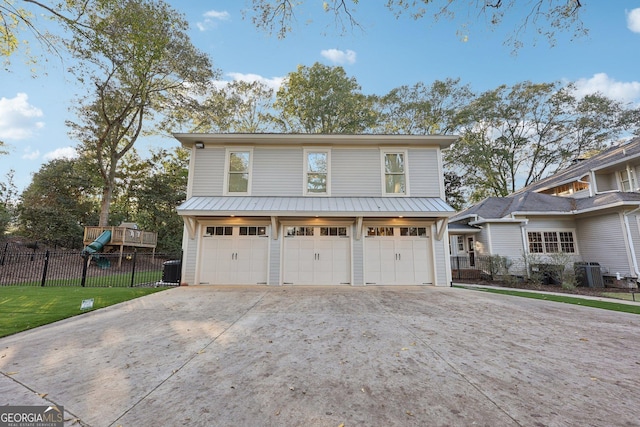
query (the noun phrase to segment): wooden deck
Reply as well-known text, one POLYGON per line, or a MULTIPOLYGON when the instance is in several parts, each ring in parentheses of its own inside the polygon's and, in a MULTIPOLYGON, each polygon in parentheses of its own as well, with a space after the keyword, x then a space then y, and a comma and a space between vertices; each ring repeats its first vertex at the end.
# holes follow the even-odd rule
POLYGON ((90 244, 96 239, 105 231, 111 231, 111 240, 104 246, 114 246, 155 248, 157 245, 157 233, 144 231, 141 230, 115 226, 107 227, 89 226, 91 227, 85 227, 83 241, 85 246, 90 244))

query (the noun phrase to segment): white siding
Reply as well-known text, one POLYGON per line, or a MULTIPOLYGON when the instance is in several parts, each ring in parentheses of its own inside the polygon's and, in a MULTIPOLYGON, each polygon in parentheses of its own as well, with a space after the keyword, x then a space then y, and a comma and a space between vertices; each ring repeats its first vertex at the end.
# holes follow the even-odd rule
POLYGON ((224 171, 225 161, 225 148, 208 148, 204 149, 194 150, 194 167, 192 191, 192 196, 218 196, 223 194, 224 171))
POLYGON ((281 253, 282 253, 281 248, 283 239, 282 228, 281 226, 278 232, 278 239, 274 240, 272 236, 275 230, 270 231, 271 235, 269 238, 270 241, 269 248, 270 253, 269 258, 269 264, 268 268, 269 270, 268 285, 280 285, 281 253))
POLYGON ((355 196, 382 196, 382 190, 381 165, 380 150, 376 147, 370 148, 333 148, 331 154, 331 192, 333 197, 355 196))
POLYGON ((197 254, 197 239, 189 239, 186 230, 183 233, 183 243, 182 274, 181 281, 191 285, 195 284, 195 277, 197 254))
POLYGON ((583 261, 590 262, 599 262, 601 266, 607 269, 610 274, 614 275, 618 272, 624 275, 631 275, 633 271, 630 262, 629 255, 627 249, 623 219, 617 212, 609 215, 604 215, 580 219, 576 221, 577 225, 577 242, 583 261))
MULTIPOLYGON (((364 236, 361 236, 360 240, 356 240, 355 237, 352 238, 352 256, 353 264, 352 268, 353 284, 356 285, 364 285, 364 236)), ((355 225, 352 229, 352 236, 356 235, 355 225)))
POLYGON ((435 227, 432 227, 431 233, 433 243, 434 263, 434 278, 436 286, 450 286, 449 279, 447 272, 447 264, 449 256, 447 235, 445 232, 445 236, 442 240, 438 240, 434 237, 436 236, 435 227))
POLYGON ((440 197, 440 179, 441 174, 438 165, 438 154, 437 149, 410 149, 408 152, 408 166, 410 194, 414 197, 440 197))
POLYGON ((254 148, 253 154, 252 187, 252 196, 301 196, 303 192, 303 152, 302 148, 261 148, 254 148))
POLYGON ((597 191, 600 192, 604 191, 617 190, 618 186, 615 174, 611 173, 612 174, 596 174, 596 183, 597 191))
POLYGON ((476 255, 480 255, 482 256, 487 255, 491 255, 490 250, 490 235, 489 235, 491 228, 491 224, 482 224, 481 231, 474 236, 474 250, 476 255))
POLYGON ((567 230, 576 228, 576 224, 574 220, 569 218, 565 219, 534 218, 529 218, 529 222, 526 226, 526 231, 552 231, 556 230, 567 229, 567 230))

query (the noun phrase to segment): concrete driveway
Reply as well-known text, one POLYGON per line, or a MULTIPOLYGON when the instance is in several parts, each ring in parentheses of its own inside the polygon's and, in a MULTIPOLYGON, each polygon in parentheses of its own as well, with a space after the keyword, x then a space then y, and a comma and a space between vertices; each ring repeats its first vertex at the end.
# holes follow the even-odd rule
POLYGON ((180 287, 9 337, 0 340, 0 405, 63 405, 69 426, 388 426, 640 426, 640 316, 585 307, 453 288, 415 287, 180 287))

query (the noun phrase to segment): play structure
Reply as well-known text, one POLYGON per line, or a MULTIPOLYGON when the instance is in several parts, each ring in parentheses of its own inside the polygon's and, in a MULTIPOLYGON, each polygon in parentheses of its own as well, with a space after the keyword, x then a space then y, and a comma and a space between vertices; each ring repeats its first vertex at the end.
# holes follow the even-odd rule
POLYGON ((110 267, 110 259, 101 257, 95 254, 100 251, 104 248, 105 244, 109 243, 111 239, 111 231, 106 230, 96 238, 92 243, 88 245, 82 250, 81 255, 86 258, 92 255, 92 260, 101 268, 106 268, 110 267))
POLYGON ((87 257, 91 256, 96 263, 103 268, 108 267, 109 260, 105 258, 101 258, 99 253, 111 253, 119 251, 118 267, 121 267, 124 248, 151 248, 155 254, 155 249, 157 245, 157 233, 139 230, 135 224, 128 223, 124 223, 119 226, 104 227, 96 226, 85 227, 83 242, 85 246, 81 253, 82 257, 87 257))

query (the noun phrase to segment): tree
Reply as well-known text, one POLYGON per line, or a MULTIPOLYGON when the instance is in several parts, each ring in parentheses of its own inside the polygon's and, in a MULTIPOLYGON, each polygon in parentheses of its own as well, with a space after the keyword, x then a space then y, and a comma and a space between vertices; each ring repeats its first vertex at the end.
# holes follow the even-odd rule
POLYGON ((190 109, 184 111, 185 115, 178 117, 173 122, 163 125, 167 129, 174 129, 187 126, 190 132, 213 132, 258 133, 270 131, 273 126, 272 110, 274 99, 274 90, 263 83, 258 81, 250 82, 238 80, 230 83, 220 89, 214 89, 201 105, 195 105, 190 109))
POLYGON ((454 172, 450 171, 444 171, 444 178, 446 202, 457 211, 461 210, 465 207, 466 199, 463 189, 463 185, 462 178, 454 172))
POLYGON ((421 82, 411 86, 401 86, 392 90, 387 94, 379 99, 376 105, 380 115, 377 132, 385 134, 416 134, 420 135, 437 134, 450 134, 456 131, 460 124, 460 114, 472 99, 474 95, 468 85, 460 85, 460 79, 447 78, 443 81, 437 80, 428 86, 421 82))
POLYGON ((83 226, 95 223, 97 216, 97 202, 91 176, 86 176, 79 167, 82 161, 61 159, 51 161, 43 165, 38 172, 34 174, 32 182, 21 194, 18 208, 20 233, 32 239, 70 248, 81 248, 83 237, 83 226))
POLYGON ((10 58, 22 47, 22 51, 29 62, 36 62, 37 55, 32 52, 28 40, 21 38, 24 32, 30 33, 37 42, 43 47, 46 54, 51 54, 61 57, 60 47, 61 48, 60 38, 50 33, 46 25, 51 22, 73 32, 82 33, 86 28, 85 11, 93 6, 106 3, 111 0, 66 0, 62 2, 54 2, 43 0, 0 0, 0 57, 4 57, 5 66, 10 65, 10 58), (41 14, 45 16, 45 24, 37 18, 41 14))
POLYGON ((354 77, 348 77, 342 67, 330 67, 316 62, 312 67, 308 67, 300 65, 296 71, 288 74, 276 95, 275 110, 279 112, 277 120, 282 132, 295 133, 338 133, 349 134, 360 133, 375 126, 377 116, 373 108, 373 97, 368 97, 360 92, 361 88, 354 77))
POLYGON ((0 182, 0 237, 6 233, 10 225, 15 221, 16 213, 16 202, 17 190, 14 181, 15 170, 10 170, 6 175, 5 180, 0 182))
MULTIPOLYGON (((469 35, 469 29, 477 22, 479 17, 484 17, 488 25, 493 28, 501 26, 504 18, 508 17, 508 21, 516 22, 516 26, 509 34, 505 42, 516 50, 522 47, 521 35, 531 28, 535 34, 545 37, 551 45, 555 44, 557 32, 572 32, 574 37, 585 36, 588 31, 584 27, 580 16, 583 6, 581 0, 535 0, 528 2, 524 8, 522 2, 517 0, 401 0, 386 0, 386 6, 396 18, 406 14, 417 21, 431 15, 435 21, 442 18, 460 21, 458 33, 463 40, 469 35)), ((252 0, 248 13, 255 26, 270 33, 276 33, 279 38, 285 38, 292 30, 291 24, 295 19, 297 10, 310 2, 283 0, 252 0)), ((323 12, 333 15, 336 23, 344 30, 349 27, 359 27, 360 23, 356 17, 357 10, 366 6, 357 0, 327 0, 322 3, 323 12)))
POLYGON ((78 105, 79 123, 69 123, 72 135, 82 141, 82 152, 92 159, 102 178, 103 185, 99 226, 109 225, 109 211, 120 160, 134 145, 139 136, 150 129, 144 126, 150 124, 154 114, 162 116, 170 114, 192 104, 193 98, 203 93, 214 75, 209 58, 193 46, 186 32, 189 25, 183 17, 161 0, 105 0, 105 4, 86 10, 88 30, 82 35, 76 34, 66 45, 81 63, 72 70, 80 81, 94 84, 93 95, 80 99, 78 105))
POLYGON ((573 150, 566 146, 569 130, 567 113, 574 99, 558 83, 542 84, 523 82, 510 88, 504 85, 484 93, 468 106, 467 111, 469 124, 463 132, 461 140, 447 153, 450 164, 464 165, 467 169, 465 174, 467 182, 477 189, 482 187, 494 196, 505 196, 519 188, 542 178, 551 167, 559 165, 573 150))
POLYGON ((177 214, 176 209, 186 198, 189 156, 190 152, 182 148, 177 148, 172 151, 160 150, 154 151, 148 164, 152 167, 150 172, 145 179, 140 182, 140 188, 138 194, 138 210, 136 218, 137 223, 146 230, 158 232, 158 250, 177 252, 181 251, 183 224, 181 217, 177 214))
POLYGON ((629 117, 623 105, 598 94, 576 99, 572 85, 563 86, 559 83, 541 83, 523 82, 510 87, 504 85, 483 93, 470 103, 462 116, 466 124, 462 129, 461 140, 446 152, 446 160, 450 170, 461 172, 464 184, 471 189, 471 201, 477 201, 488 196, 505 196, 554 172, 588 151, 601 149, 604 143, 620 135, 628 124, 629 117))

